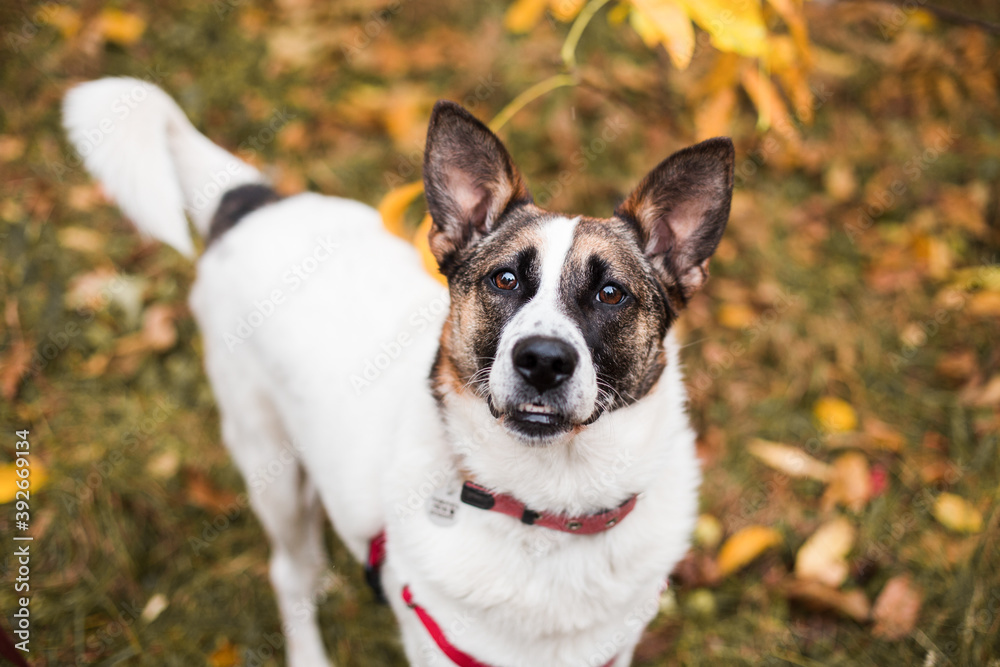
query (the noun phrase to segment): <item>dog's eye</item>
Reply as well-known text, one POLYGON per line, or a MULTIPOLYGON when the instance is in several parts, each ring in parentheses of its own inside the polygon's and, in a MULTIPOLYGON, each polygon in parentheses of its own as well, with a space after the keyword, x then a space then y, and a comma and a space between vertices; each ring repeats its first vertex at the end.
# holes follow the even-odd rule
POLYGON ((613 284, 608 283, 598 291, 597 298, 601 303, 612 305, 618 305, 622 303, 626 295, 623 289, 613 284))
POLYGON ((495 273, 492 279, 495 286, 502 290, 515 290, 518 286, 518 281, 516 276, 511 270, 502 270, 495 273))

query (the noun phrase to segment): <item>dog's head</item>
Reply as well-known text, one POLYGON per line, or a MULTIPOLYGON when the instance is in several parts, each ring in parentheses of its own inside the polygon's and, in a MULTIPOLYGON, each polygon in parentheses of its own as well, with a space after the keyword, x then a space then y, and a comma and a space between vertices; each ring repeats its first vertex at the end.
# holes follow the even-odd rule
POLYGON ((480 397, 503 427, 523 441, 540 444, 577 431, 609 412, 643 398, 656 384, 665 366, 664 338, 675 317, 708 276, 707 265, 723 233, 729 215, 733 178, 734 148, 729 138, 711 139, 671 155, 648 174, 608 220, 550 213, 535 206, 523 179, 501 142, 488 128, 454 102, 437 103, 428 130, 424 167, 425 192, 432 219, 430 247, 449 283, 451 306, 433 379, 437 394, 470 392, 480 397))

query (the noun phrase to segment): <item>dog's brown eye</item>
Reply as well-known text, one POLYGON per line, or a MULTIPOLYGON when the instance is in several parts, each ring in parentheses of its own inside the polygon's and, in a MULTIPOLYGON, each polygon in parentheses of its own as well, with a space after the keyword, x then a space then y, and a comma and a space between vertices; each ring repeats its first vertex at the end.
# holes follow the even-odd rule
POLYGON ((611 284, 607 284, 599 290, 597 297, 600 302, 610 305, 617 305, 621 303, 625 296, 625 292, 618 286, 611 284))
POLYGON ((518 280, 514 273, 508 270, 501 270, 494 275, 493 280, 496 287, 502 290, 514 290, 518 285, 518 280))

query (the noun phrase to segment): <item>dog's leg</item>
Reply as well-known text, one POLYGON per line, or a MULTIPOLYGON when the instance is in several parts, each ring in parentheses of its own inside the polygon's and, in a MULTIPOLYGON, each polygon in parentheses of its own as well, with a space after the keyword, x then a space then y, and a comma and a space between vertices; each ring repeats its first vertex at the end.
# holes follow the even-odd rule
MULTIPOLYGON (((320 593, 320 581, 327 562, 323 539, 323 510, 318 493, 302 468, 299 458, 276 409, 266 392, 267 383, 252 357, 235 358, 224 350, 208 349, 206 365, 220 408, 223 440, 246 481, 250 503, 268 535, 271 549, 270 576, 280 609, 288 666, 293 667, 329 666, 317 620, 317 598, 320 593)), ((216 339, 206 335, 207 348, 216 339)))

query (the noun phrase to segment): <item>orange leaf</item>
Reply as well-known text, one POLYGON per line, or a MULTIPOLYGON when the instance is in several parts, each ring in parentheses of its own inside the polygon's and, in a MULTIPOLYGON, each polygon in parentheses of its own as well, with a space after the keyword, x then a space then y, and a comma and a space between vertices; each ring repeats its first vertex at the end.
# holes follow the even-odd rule
POLYGON ((413 243, 420 255, 426 270, 436 279, 447 287, 447 279, 441 273, 436 259, 431 252, 429 246, 429 234, 432 223, 432 218, 428 213, 422 221, 413 239, 413 243))
POLYGON ((827 481, 831 475, 831 469, 829 465, 812 457, 795 447, 756 438, 748 447, 748 451, 757 458, 769 466, 792 477, 801 478, 809 478, 821 481, 827 481))
POLYGON ((732 88, 724 88, 702 103, 695 112, 696 139, 700 141, 710 138, 730 134, 730 128, 737 95, 732 88))
POLYGON ((719 552, 718 563, 720 574, 726 576, 740 569, 748 564, 769 548, 782 542, 782 537, 775 529, 763 526, 755 525, 744 528, 732 535, 723 545, 719 552))
POLYGON ((867 459, 864 455, 858 452, 848 452, 835 460, 833 464, 832 473, 830 484, 823 496, 821 503, 824 510, 829 511, 837 505, 841 505, 855 512, 861 512, 871 497, 871 475, 867 459))
POLYGON ((562 22, 568 22, 573 20, 579 13, 585 4, 585 0, 551 0, 549 6, 550 11, 555 18, 562 22))
POLYGON ((824 431, 831 433, 836 433, 853 431, 857 425, 857 416, 852 406, 845 401, 834 397, 825 397, 818 400, 814 406, 814 414, 824 431))
POLYGON ((753 64, 748 62, 741 69, 741 82, 745 90, 758 111, 758 126, 763 130, 774 127, 781 137, 796 144, 798 140, 798 134, 784 101, 768 76, 760 72, 753 64))
POLYGON ((423 181, 418 181, 395 188, 384 195, 378 206, 378 210, 382 217, 383 223, 388 231, 402 238, 407 238, 404 228, 404 213, 410 205, 423 191, 423 181))
MULTIPOLYGON (((16 485, 18 481, 25 478, 18 476, 16 462, 0 465, 0 505, 15 500, 16 492, 22 489, 16 485)), ((46 468, 35 458, 30 456, 25 458, 31 462, 28 467, 29 473, 28 479, 30 492, 37 492, 45 486, 48 476, 46 468)))

